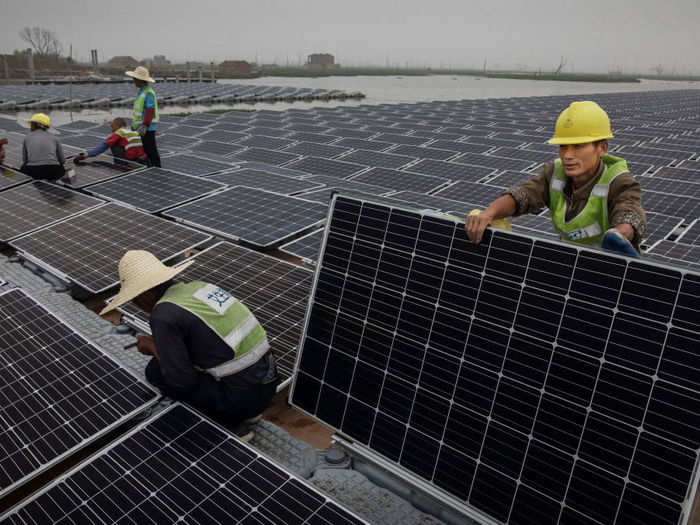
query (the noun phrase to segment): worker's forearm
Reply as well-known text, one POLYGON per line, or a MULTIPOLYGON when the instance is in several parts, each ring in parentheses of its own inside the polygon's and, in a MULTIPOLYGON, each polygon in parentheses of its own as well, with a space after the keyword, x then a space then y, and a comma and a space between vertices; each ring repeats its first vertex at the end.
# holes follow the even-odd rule
POLYGON ((512 216, 517 211, 516 203, 511 195, 503 195, 491 203, 491 204, 483 213, 488 215, 493 220, 501 219, 512 216))

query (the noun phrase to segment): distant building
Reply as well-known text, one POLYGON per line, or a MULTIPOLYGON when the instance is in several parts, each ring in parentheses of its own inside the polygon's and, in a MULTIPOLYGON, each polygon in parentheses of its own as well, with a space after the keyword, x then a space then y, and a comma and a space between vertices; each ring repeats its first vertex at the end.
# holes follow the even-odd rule
POLYGON ((152 60, 151 63, 153 67, 166 67, 171 65, 170 61, 166 59, 165 55, 154 55, 152 60))
POLYGON ((112 66, 119 67, 125 67, 132 68, 138 66, 139 62, 130 56, 114 56, 109 60, 108 64, 112 66))
POLYGON ((219 64, 218 68, 220 73, 231 74, 248 74, 252 72, 252 68, 251 64, 246 61, 242 60, 227 60, 219 64))
POLYGON ((309 54, 305 66, 306 69, 313 69, 322 70, 335 69, 339 67, 335 62, 334 56, 331 54, 325 53, 309 54))

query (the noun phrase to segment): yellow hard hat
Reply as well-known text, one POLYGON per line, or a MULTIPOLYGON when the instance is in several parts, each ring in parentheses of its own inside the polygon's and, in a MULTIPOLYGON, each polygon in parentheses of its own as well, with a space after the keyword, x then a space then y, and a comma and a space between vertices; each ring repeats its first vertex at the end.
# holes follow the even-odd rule
POLYGON ((580 101, 571 103, 559 116, 556 122, 554 136, 548 142, 555 145, 578 144, 613 138, 609 118, 605 111, 594 101, 580 101))
POLYGON ((28 124, 35 123, 45 127, 50 127, 50 120, 49 116, 43 113, 35 113, 28 122, 28 124))

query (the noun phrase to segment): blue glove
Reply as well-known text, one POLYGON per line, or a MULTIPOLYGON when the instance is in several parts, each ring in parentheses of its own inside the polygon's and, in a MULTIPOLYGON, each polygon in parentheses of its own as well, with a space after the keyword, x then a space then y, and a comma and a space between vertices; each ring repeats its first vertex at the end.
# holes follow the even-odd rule
POLYGON ((635 258, 641 258, 639 254, 632 245, 620 232, 613 228, 606 232, 602 240, 601 246, 604 250, 635 258))

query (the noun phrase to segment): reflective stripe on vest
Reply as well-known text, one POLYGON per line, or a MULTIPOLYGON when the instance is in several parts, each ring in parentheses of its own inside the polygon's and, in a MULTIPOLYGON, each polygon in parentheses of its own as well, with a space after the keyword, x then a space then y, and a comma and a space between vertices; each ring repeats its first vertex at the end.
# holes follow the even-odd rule
POLYGON ((133 131, 125 127, 123 127, 114 132, 116 134, 123 138, 127 141, 127 145, 125 146, 125 150, 128 150, 134 147, 141 147, 143 146, 140 135, 137 131, 133 131))
POLYGON ((265 330, 246 306, 224 290, 214 285, 198 281, 188 283, 179 283, 170 287, 158 302, 170 302, 192 313, 209 326, 233 351, 234 358, 212 368, 203 370, 218 379, 234 374, 254 364, 266 354, 270 349, 265 330))
POLYGON ((152 94, 154 98, 154 115, 151 123, 155 123, 159 121, 158 103, 155 92, 151 86, 146 86, 137 96, 134 101, 132 120, 132 128, 137 129, 143 123, 145 98, 148 93, 152 94))
POLYGON ((609 227, 607 213, 607 201, 609 186, 618 175, 629 171, 625 160, 611 155, 603 155, 601 159, 604 165, 604 171, 599 181, 594 187, 583 210, 575 217, 569 221, 565 220, 567 208, 567 202, 563 192, 568 179, 563 168, 561 160, 556 160, 549 191, 550 195, 550 216, 555 229, 563 240, 578 242, 584 244, 600 244, 603 236, 609 227))

